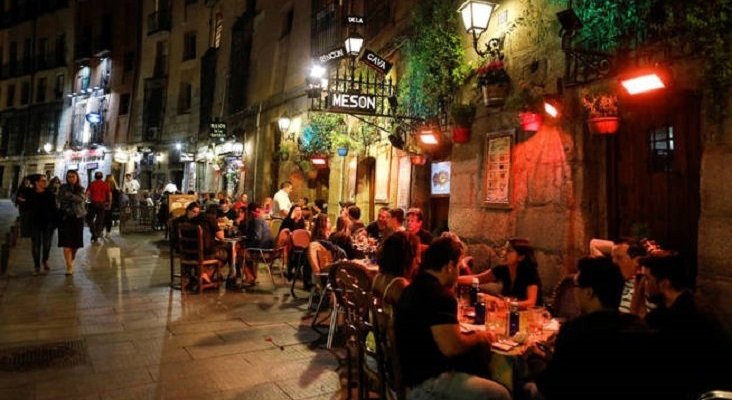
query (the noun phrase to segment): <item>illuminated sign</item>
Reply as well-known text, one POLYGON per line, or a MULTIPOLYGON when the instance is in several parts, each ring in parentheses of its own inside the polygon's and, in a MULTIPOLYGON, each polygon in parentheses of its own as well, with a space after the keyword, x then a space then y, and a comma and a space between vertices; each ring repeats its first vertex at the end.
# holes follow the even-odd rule
POLYGON ((365 49, 363 54, 360 59, 363 63, 379 72, 383 74, 387 74, 390 70, 393 65, 369 49, 365 49))
POLYGON ((351 16, 347 16, 347 23, 349 24, 362 25, 364 24, 364 18, 363 16, 349 15, 351 16))
POLYGON ((87 113, 85 117, 87 121, 91 124, 98 124, 102 122, 102 117, 100 113, 92 112, 88 113, 87 113))
POLYGON ((376 112, 376 96, 374 95, 354 94, 334 92, 329 95, 329 100, 328 109, 332 111, 341 111, 368 114, 372 114, 376 112))
POLYGON ((319 56, 318 58, 321 64, 325 64, 334 61, 336 61, 346 56, 346 51, 345 47, 340 46, 331 50, 325 54, 319 56))
POLYGON ((227 131, 227 127, 226 123, 222 122, 211 122, 209 126, 210 128, 210 137, 218 139, 225 139, 227 131))

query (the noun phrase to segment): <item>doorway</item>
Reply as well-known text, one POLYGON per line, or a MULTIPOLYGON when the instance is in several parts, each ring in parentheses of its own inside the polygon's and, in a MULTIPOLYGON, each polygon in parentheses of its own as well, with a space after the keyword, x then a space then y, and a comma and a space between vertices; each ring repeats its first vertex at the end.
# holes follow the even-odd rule
POLYGON ((659 93, 654 96, 640 99, 629 105, 623 118, 621 131, 609 139, 614 142, 609 147, 608 162, 608 228, 612 237, 633 236, 655 240, 665 248, 678 251, 687 260, 692 278, 696 275, 698 224, 700 209, 700 163, 701 159, 700 96, 688 93, 659 93))

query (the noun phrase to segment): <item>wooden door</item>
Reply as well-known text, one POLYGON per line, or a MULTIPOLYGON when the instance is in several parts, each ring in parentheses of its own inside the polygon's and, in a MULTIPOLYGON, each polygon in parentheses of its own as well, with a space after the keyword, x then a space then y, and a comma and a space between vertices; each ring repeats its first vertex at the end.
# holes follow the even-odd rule
POLYGON ((633 100, 630 104, 624 103, 621 131, 609 140, 614 142, 609 148, 608 192, 609 202, 609 229, 612 236, 619 237, 637 234, 656 240, 665 248, 677 250, 687 258, 695 276, 697 248, 698 222, 700 206, 700 161, 701 157, 700 100, 698 96, 687 93, 668 92, 633 100))

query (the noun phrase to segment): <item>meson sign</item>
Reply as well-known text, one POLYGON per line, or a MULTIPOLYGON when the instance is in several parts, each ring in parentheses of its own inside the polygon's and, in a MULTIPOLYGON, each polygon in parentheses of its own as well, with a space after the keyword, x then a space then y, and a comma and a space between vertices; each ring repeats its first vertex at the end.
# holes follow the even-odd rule
POLYGON ((372 95, 356 94, 334 92, 329 95, 328 109, 332 111, 344 111, 354 113, 372 114, 376 112, 376 96, 372 95))

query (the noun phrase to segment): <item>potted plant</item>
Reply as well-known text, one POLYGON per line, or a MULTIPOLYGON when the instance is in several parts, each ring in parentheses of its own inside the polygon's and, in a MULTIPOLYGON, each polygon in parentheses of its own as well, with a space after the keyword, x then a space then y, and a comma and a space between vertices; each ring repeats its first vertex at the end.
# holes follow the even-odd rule
POLYGON ((278 160, 283 161, 288 161, 293 152, 295 148, 295 143, 291 141, 285 140, 281 140, 279 148, 275 155, 278 160))
POLYGON ((349 149, 353 148, 355 143, 353 139, 346 133, 340 133, 332 136, 332 146, 336 149, 338 156, 344 157, 348 155, 349 149))
POLYGON ((467 143, 470 139, 470 128, 474 119, 476 111, 476 107, 474 105, 465 103, 456 103, 451 106, 450 113, 451 117, 454 123, 452 130, 453 136, 453 141, 456 143, 467 143))
POLYGON ((503 105, 509 92, 510 84, 510 78, 506 71, 503 61, 499 58, 492 58, 489 62, 481 67, 477 71, 477 76, 478 84, 482 92, 485 106, 499 106, 503 105))
POLYGON ((526 82, 521 82, 518 86, 518 90, 511 96, 507 102, 510 108, 518 109, 520 122, 522 129, 527 132, 536 132, 541 128, 543 121, 541 112, 543 104, 543 95, 542 90, 539 86, 526 82))
POLYGON ((585 93, 582 98, 582 104, 586 111, 588 117, 587 122, 588 128, 591 133, 604 135, 616 133, 619 127, 618 106, 618 100, 617 96, 606 92, 599 92, 595 93, 585 93))

